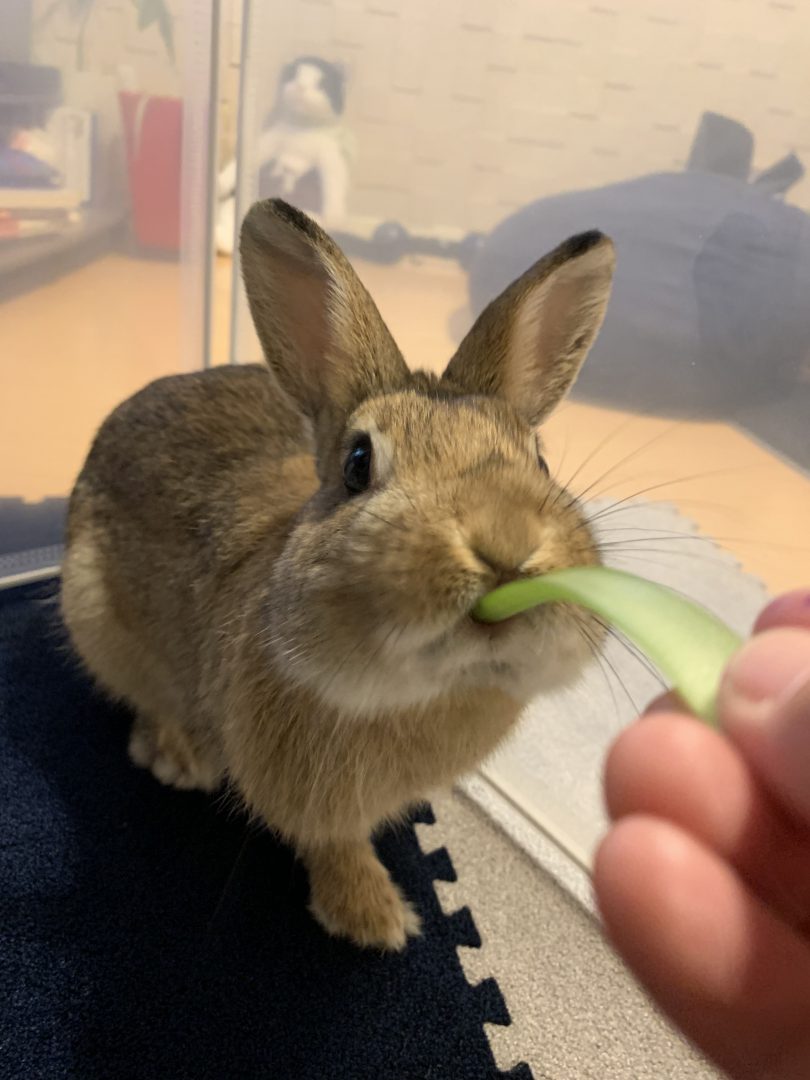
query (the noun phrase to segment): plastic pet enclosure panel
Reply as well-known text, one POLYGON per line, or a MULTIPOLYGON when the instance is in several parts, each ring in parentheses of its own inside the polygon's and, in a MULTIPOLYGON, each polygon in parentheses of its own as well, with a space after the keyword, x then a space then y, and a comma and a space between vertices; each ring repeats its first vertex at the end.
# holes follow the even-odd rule
MULTIPOLYGON (((225 251, 232 245, 235 222, 254 198, 279 195, 318 216, 347 252, 411 365, 440 371, 487 302, 550 248, 572 234, 599 227, 617 244, 617 271, 607 319, 569 401, 543 428, 552 471, 591 507, 605 558, 618 567, 670 583, 745 632, 764 596, 805 581, 810 513, 810 152, 810 22, 805 4, 749 0, 580 2, 433 0, 293 0, 285 5, 248 4, 239 135, 241 173, 217 209, 225 251), (341 171, 338 151, 348 164, 348 184, 340 204, 341 171)), ((513 741, 487 766, 486 777, 584 866, 603 825, 598 775, 606 746, 657 690, 656 678, 613 640, 605 657, 561 700, 539 699, 513 741)), ((232 361, 254 361, 261 355, 236 277, 232 361)))
POLYGON ((206 171, 210 125, 212 3, 207 0, 164 0, 151 6, 145 26, 132 5, 103 0, 85 4, 32 0, 30 6, 14 5, 18 25, 0 65, 0 582, 7 583, 59 564, 67 496, 99 423, 116 404, 157 376, 202 366, 205 347, 206 171))
MULTIPOLYGON (((243 72, 241 211, 258 195, 279 194, 320 215, 353 258, 395 332, 403 326, 411 364, 440 366, 477 313, 505 284, 553 245, 571 234, 596 226, 614 237, 619 255, 614 295, 603 333, 576 387, 575 398, 604 407, 665 417, 736 423, 804 467, 810 465, 810 443, 803 420, 810 407, 810 197, 809 21, 802 4, 772 4, 759 0, 714 0, 698 6, 659 2, 537 4, 530 0, 429 3, 425 0, 386 0, 364 5, 338 0, 295 0, 282 6, 252 3, 243 72), (348 192, 343 206, 331 199, 336 146, 348 160, 348 192), (315 68, 305 77, 289 76, 302 56, 315 68)), ((241 294, 237 297, 233 360, 256 360, 258 348, 241 294)))

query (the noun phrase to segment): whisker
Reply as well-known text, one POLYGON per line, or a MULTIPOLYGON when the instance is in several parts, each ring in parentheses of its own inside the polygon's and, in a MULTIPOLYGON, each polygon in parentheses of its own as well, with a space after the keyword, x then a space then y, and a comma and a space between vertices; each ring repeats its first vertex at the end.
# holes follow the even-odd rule
POLYGON ((678 425, 676 422, 658 432, 651 438, 639 447, 627 454, 609 468, 593 481, 582 491, 578 493, 578 498, 582 499, 600 483, 623 465, 652 446, 671 433, 678 425))
POLYGON ((592 616, 595 620, 613 640, 624 647, 647 671, 663 688, 667 686, 666 682, 652 663, 636 645, 626 637, 626 635, 615 627, 609 624, 597 616, 592 616))
POLYGON ((577 618, 575 622, 578 629, 586 642, 593 657, 596 662, 609 691, 613 704, 614 712, 617 722, 621 719, 615 691, 603 662, 603 658, 601 650, 587 631, 585 625, 577 618))
MULTIPOLYGON (((673 508, 679 512, 685 512, 691 508, 707 510, 715 514, 721 514, 730 519, 740 519, 739 507, 708 500, 702 500, 690 497, 677 496, 677 503, 671 498, 649 499, 636 502, 636 494, 629 496, 627 500, 621 500, 624 505, 618 507, 618 512, 632 512, 637 511, 639 507, 651 507, 673 508)), ((609 502, 596 513, 601 514, 601 510, 612 511, 618 504, 618 499, 613 502, 609 502)), ((596 519, 597 514, 592 514, 588 519, 592 522, 596 519)), ((586 502, 586 513, 588 504, 586 502)))
POLYGON ((607 656, 603 652, 602 658, 616 678, 633 709, 635 714, 639 715, 641 711, 627 687, 625 683, 612 663, 607 656))
POLYGON ((609 516, 619 508, 643 495, 653 491, 704 478, 708 476, 727 475, 740 470, 719 470, 715 472, 702 472, 673 479, 646 486, 616 500, 603 509, 590 516, 589 520, 593 523, 604 517, 609 516))
POLYGON ((596 456, 603 449, 619 434, 627 430, 632 424, 640 419, 638 416, 629 416, 612 430, 597 445, 584 459, 564 484, 564 488, 570 489, 575 479, 582 471, 596 456))
POLYGON ((410 504, 413 510, 418 514, 419 512, 415 502, 411 496, 405 488, 401 488, 402 492, 405 496, 410 504))
POLYGON ((613 557, 623 557, 632 558, 648 554, 667 556, 671 558, 699 560, 706 562, 717 561, 717 557, 708 551, 701 551, 673 550, 661 547, 638 545, 628 549, 620 540, 613 545, 609 544, 600 545, 600 550, 607 552, 613 557))
POLYGON ((556 462, 554 469, 555 474, 559 475, 562 473, 568 454, 570 447, 570 431, 566 428, 565 435, 565 439, 562 452, 558 462, 556 462))
MULTIPOLYGON (((647 534, 649 531, 648 527, 642 526, 611 526, 612 532, 641 532, 647 534)), ((697 536, 700 534, 692 533, 687 533, 682 530, 673 529, 669 530, 662 527, 658 527, 658 533, 676 537, 697 536)))
POLYGON ((680 533, 676 530, 662 531, 656 534, 647 534, 647 530, 640 527, 629 527, 624 530, 618 528, 613 531, 632 531, 644 533, 644 536, 636 538, 630 537, 620 541, 609 541, 617 543, 634 544, 655 541, 681 543, 687 541, 711 545, 724 544, 738 544, 761 547, 782 551, 786 551, 805 554, 810 553, 810 547, 785 544, 775 541, 752 538, 745 538, 733 536, 723 536, 680 533))
POLYGON ((648 544, 652 542, 659 542, 663 544, 673 543, 677 545, 689 541, 716 546, 716 539, 708 537, 694 537, 686 535, 680 536, 666 536, 651 534, 647 536, 610 538, 610 534, 599 536, 600 547, 625 547, 630 549, 639 544, 648 544))
POLYGON ((374 518, 392 528, 396 528, 404 532, 408 532, 411 531, 401 524, 402 523, 393 522, 379 514, 376 513, 366 506, 358 506, 357 509, 361 512, 367 513, 374 518))
POLYGON ((250 833, 249 828, 246 828, 245 836, 240 847, 235 860, 222 889, 219 899, 207 925, 206 934, 210 935, 211 931, 224 902, 227 893, 233 881, 250 839, 250 833))

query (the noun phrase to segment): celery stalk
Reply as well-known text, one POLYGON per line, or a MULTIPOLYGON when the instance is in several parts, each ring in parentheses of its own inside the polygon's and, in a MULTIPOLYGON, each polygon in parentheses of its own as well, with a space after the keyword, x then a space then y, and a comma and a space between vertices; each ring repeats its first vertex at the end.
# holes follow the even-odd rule
POLYGON ((508 583, 480 599, 472 615, 481 622, 499 622, 539 604, 551 602, 568 602, 587 608, 614 626, 636 644, 670 683, 687 706, 698 716, 711 723, 716 723, 715 703, 721 676, 729 659, 742 643, 741 638, 705 609, 665 587, 619 570, 597 566, 561 569, 538 577, 508 583))

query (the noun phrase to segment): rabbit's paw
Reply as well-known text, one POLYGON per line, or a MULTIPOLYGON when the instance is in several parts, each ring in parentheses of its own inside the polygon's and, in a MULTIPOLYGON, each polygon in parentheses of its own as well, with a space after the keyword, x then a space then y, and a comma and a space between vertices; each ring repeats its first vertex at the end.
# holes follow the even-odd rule
POLYGON ((154 777, 163 784, 185 790, 196 789, 206 791, 216 790, 221 777, 221 771, 203 755, 198 752, 184 733, 173 727, 161 726, 138 718, 133 726, 128 747, 129 757, 134 764, 149 769, 154 777))
POLYGON ((310 863, 312 891, 310 910, 322 927, 331 935, 347 938, 359 946, 391 951, 402 951, 410 937, 420 934, 421 920, 370 849, 361 862, 351 857, 345 865, 336 859, 329 867, 320 860, 314 865, 310 863))

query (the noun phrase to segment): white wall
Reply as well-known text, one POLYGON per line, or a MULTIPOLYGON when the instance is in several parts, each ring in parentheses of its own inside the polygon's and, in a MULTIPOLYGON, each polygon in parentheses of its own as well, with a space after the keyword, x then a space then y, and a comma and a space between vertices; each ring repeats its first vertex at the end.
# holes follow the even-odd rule
MULTIPOLYGON (((279 65, 304 51, 345 63, 350 75, 347 117, 359 143, 353 201, 358 212, 398 217, 405 222, 486 228, 513 208, 541 195, 683 166, 701 113, 708 109, 723 112, 750 126, 756 139, 756 165, 763 168, 791 149, 810 161, 810 2, 799 0, 511 0, 289 0, 277 5, 268 37, 266 93, 270 101, 279 65)), ((810 182, 804 181, 790 198, 810 208, 810 182)), ((226 96, 223 112, 233 108, 226 96)))
MULTIPOLYGON (((683 166, 701 113, 710 108, 745 122, 756 136, 756 166, 763 167, 793 149, 810 164, 810 0, 451 0, 266 0, 269 26, 262 93, 270 105, 280 65, 306 51, 343 63, 349 72, 347 119, 359 146, 351 201, 356 212, 399 219, 408 224, 486 228, 520 204, 542 195, 683 166)), ((111 77, 122 63, 135 67, 142 87, 154 93, 178 93, 178 71, 168 61, 156 29, 139 33, 130 0, 98 0, 87 29, 88 67, 111 77)), ((221 34, 220 158, 232 154, 236 131, 241 0, 224 0, 221 34)), ((77 27, 62 14, 35 37, 35 58, 72 71, 75 65, 77 27)), ((182 64, 184 0, 171 0, 182 64)), ((810 181, 804 180, 789 197, 810 209, 810 181)), ((34 0, 39 15, 51 0, 34 0)))

